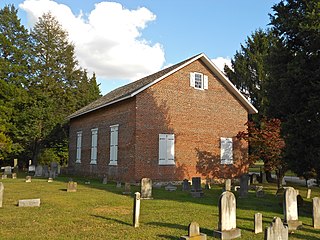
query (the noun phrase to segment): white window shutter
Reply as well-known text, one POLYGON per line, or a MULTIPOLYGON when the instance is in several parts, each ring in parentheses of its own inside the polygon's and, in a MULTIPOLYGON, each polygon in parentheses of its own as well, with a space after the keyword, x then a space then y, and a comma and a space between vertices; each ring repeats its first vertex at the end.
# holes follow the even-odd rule
POLYGON ((175 141, 174 137, 174 134, 167 134, 167 163, 172 164, 174 163, 174 139, 175 141))
POLYGON ((195 87, 195 74, 196 73, 192 72, 190 74, 190 85, 191 87, 195 87))
POLYGON ((82 132, 78 132, 77 135, 77 140, 76 155, 76 161, 79 162, 81 161, 81 149, 82 145, 81 147, 82 141, 82 132))
POLYGON ((221 164, 233 164, 233 145, 232 138, 227 138, 221 137, 221 164))
POLYGON ((92 129, 92 138, 91 153, 91 163, 96 163, 97 157, 97 144, 98 130, 96 129, 92 129))
POLYGON ((114 126, 110 128, 110 163, 108 164, 113 165, 117 165, 118 155, 118 126, 114 126))
POLYGON ((208 89, 208 76, 206 75, 204 75, 204 86, 203 84, 204 88, 204 89, 208 89))
POLYGON ((166 158, 167 154, 166 147, 166 134, 159 134, 159 162, 160 166, 162 164, 166 164, 166 158))

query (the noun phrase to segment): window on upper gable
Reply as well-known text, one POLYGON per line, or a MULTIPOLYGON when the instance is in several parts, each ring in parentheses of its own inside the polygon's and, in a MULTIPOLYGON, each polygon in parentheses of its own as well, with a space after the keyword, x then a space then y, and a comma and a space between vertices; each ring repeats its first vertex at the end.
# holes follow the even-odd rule
POLYGON ((196 88, 194 89, 198 89, 203 90, 208 89, 208 76, 201 73, 195 72, 191 72, 190 75, 190 86, 196 88))

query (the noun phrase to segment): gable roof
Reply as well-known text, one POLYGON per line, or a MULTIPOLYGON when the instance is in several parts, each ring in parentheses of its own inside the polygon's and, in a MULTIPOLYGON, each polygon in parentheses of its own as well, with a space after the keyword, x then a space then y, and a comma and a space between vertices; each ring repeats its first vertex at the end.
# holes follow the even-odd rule
POLYGON ((110 92, 93 102, 75 112, 67 118, 71 119, 85 114, 121 101, 129 98, 133 97, 142 91, 151 86, 184 67, 199 59, 201 59, 206 65, 220 80, 235 97, 243 104, 250 114, 253 114, 258 112, 256 108, 248 101, 230 81, 212 62, 205 54, 201 53, 188 59, 152 74, 133 82, 118 88, 110 92))

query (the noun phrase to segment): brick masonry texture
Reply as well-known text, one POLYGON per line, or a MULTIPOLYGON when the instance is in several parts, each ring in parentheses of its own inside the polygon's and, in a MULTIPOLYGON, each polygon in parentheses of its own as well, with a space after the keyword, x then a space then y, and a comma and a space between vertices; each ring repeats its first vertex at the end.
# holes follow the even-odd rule
POLYGON ((247 111, 236 98, 225 87, 200 59, 190 64, 141 92, 134 97, 81 116, 71 119, 70 124, 69 163, 69 170, 77 175, 92 176, 107 176, 111 179, 136 182, 145 177, 149 177, 156 181, 165 181, 189 179, 195 176, 219 178, 226 177, 235 177, 248 170, 247 157, 247 145, 237 142, 235 137, 239 131, 244 131, 248 115, 247 111), (175 137, 175 165, 159 166, 158 161, 159 147, 158 138, 161 133, 173 133, 175 137), (220 137, 232 137, 234 141, 234 165, 220 165, 220 137), (109 166, 110 126, 119 123, 118 166, 109 166), (190 87, 190 72, 199 72, 208 76, 209 82, 207 90, 200 90, 190 87), (95 165, 90 164, 91 140, 91 128, 98 128, 98 159, 95 165), (79 130, 82 131, 82 144, 81 163, 75 163, 76 153, 76 137, 79 130))

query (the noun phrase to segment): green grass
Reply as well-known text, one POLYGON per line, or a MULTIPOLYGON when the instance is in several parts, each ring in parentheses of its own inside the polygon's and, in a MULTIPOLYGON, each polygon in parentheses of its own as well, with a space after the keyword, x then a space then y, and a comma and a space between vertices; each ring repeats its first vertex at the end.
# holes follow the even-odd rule
MULTIPOLYGON (((78 184, 78 192, 69 194, 66 190, 67 178, 60 177, 52 183, 48 183, 46 179, 37 179, 33 178, 31 183, 24 182, 24 178, 1 180, 5 188, 3 206, 0 210, 1 217, 0 222, 0 239, 105 239, 135 239, 139 240, 152 239, 177 239, 181 236, 187 234, 187 225, 194 220, 200 224, 201 232, 206 233, 209 239, 213 239, 213 230, 217 229, 218 221, 218 201, 222 187, 218 185, 209 190, 205 190, 204 198, 192 198, 189 193, 183 192, 180 187, 176 192, 168 192, 163 189, 153 189, 153 200, 141 200, 140 228, 132 228, 132 221, 133 197, 121 194, 124 189, 116 188, 116 183, 111 183, 104 185, 96 180, 91 180, 91 185, 85 185, 83 179, 74 179, 78 184), (27 208, 17 208, 18 199, 41 198, 41 207, 27 208)), ((263 214, 263 226, 267 227, 275 216, 283 218, 282 208, 279 204, 279 199, 275 198, 276 184, 264 184, 266 194, 265 198, 256 198, 254 191, 249 192, 248 198, 237 198, 237 227, 241 229, 242 239, 263 239, 263 233, 255 235, 253 231, 254 227, 253 218, 255 213, 259 212, 263 214)), ((320 231, 312 228, 312 204, 311 199, 305 199, 305 204, 299 211, 299 218, 304 224, 303 228, 290 235, 289 239, 320 239, 320 231)), ((312 196, 319 196, 320 188, 312 188, 312 196)), ((299 186, 301 196, 305 197, 307 189, 299 186)), ((132 187, 131 192, 140 191, 139 187, 132 187)))

